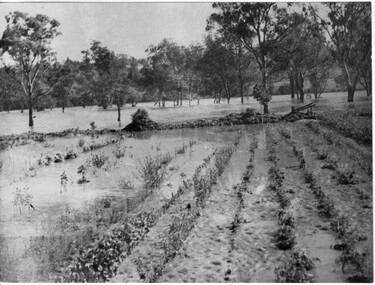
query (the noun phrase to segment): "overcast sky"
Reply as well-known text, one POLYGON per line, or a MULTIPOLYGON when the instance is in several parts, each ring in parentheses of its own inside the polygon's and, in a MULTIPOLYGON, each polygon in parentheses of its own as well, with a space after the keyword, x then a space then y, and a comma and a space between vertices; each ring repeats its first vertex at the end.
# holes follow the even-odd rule
POLYGON ((53 41, 53 46, 57 53, 58 60, 62 61, 68 57, 75 60, 82 60, 81 50, 88 49, 92 40, 97 40, 116 53, 121 53, 138 58, 146 58, 145 49, 151 44, 157 45, 164 38, 171 38, 181 45, 188 45, 194 42, 202 42, 203 36, 205 32, 206 20, 213 11, 211 3, 0 3, 0 33, 5 30, 6 24, 4 16, 10 12, 18 10, 34 16, 38 13, 45 14, 59 21, 62 34, 53 41))

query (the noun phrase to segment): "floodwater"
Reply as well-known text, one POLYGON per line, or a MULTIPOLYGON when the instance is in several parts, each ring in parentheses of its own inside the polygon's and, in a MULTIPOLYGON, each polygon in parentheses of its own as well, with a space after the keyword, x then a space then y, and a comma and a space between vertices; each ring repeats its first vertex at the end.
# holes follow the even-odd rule
MULTIPOLYGON (((137 192, 144 191, 139 170, 146 155, 154 156, 169 153, 173 159, 168 165, 167 180, 162 184, 159 191, 163 199, 169 198, 182 185, 182 178, 189 179, 193 176, 196 167, 202 163, 204 158, 211 154, 215 149, 232 143, 241 130, 249 134, 258 131, 262 126, 253 126, 229 127, 176 130, 154 132, 150 132, 145 136, 141 134, 137 137, 123 139, 116 143, 91 152, 83 152, 82 147, 78 147, 78 141, 83 137, 87 144, 91 141, 90 137, 79 136, 71 138, 49 139, 44 143, 37 143, 11 148, 0 152, 0 161, 4 162, 0 173, 0 239, 2 243, 19 254, 26 248, 30 237, 43 235, 43 223, 58 217, 67 209, 80 209, 100 198, 121 196, 131 198, 135 196, 137 192), (77 172, 79 166, 87 163, 91 160, 93 155, 100 153, 108 157, 108 162, 100 169, 91 166, 87 167, 86 175, 89 183, 80 184, 76 182, 82 177, 77 172), (73 148, 78 154, 78 158, 71 160, 66 160, 60 163, 52 163, 48 166, 41 166, 36 162, 39 158, 48 155, 53 156, 57 153, 64 153, 73 148), (22 193, 31 195, 30 203, 34 208, 18 206, 14 204, 17 189, 22 193), (120 187, 122 181, 129 181, 134 185, 134 189, 125 190, 120 187), (126 152, 122 158, 116 158, 114 152, 117 148, 126 152), (61 176, 64 172, 68 178, 65 186, 61 184, 61 176), (185 145, 185 152, 177 152, 185 145)), ((116 137, 106 135, 95 139, 99 142, 116 137)), ((234 167, 232 172, 236 174, 234 167)))
MULTIPOLYGON (((136 108, 132 108, 128 106, 123 107, 121 113, 121 125, 117 121, 117 109, 113 107, 106 110, 101 109, 96 106, 93 106, 84 108, 80 107, 66 108, 64 113, 58 108, 51 110, 46 110, 39 112, 34 112, 34 131, 43 132, 61 131, 65 129, 73 128, 86 129, 90 128, 90 122, 94 121, 96 126, 100 129, 105 128, 120 129, 127 125, 131 119, 130 115, 135 112, 136 108)), ((139 103, 137 107, 144 108, 148 111, 151 118, 157 122, 167 123, 206 118, 212 118, 227 115, 234 112, 244 111, 248 107, 254 108, 260 111, 260 104, 251 97, 246 97, 244 104, 240 104, 240 98, 232 98, 229 105, 224 99, 221 104, 213 104, 213 99, 204 99, 200 100, 200 105, 197 105, 197 101, 192 101, 190 108, 187 100, 183 102, 183 106, 173 107, 172 102, 166 102, 166 108, 155 107, 153 103, 139 103)), ((307 99, 302 103, 290 98, 290 95, 284 95, 274 96, 269 105, 269 111, 276 113, 285 113, 291 111, 291 105, 298 106, 309 103, 313 101, 317 104, 316 110, 343 109, 358 109, 371 107, 371 97, 367 97, 365 91, 357 91, 355 95, 353 103, 347 103, 347 92, 326 93, 318 100, 307 99)), ((18 134, 30 131, 28 124, 28 111, 22 113, 18 110, 9 112, 0 112, 0 135, 18 134)))

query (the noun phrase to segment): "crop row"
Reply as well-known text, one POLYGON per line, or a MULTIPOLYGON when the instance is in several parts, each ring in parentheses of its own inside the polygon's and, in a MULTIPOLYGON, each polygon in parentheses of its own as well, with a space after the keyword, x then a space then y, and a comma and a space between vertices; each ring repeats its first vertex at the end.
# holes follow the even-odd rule
POLYGON ((191 231, 194 226, 195 222, 200 215, 202 210, 205 206, 207 199, 210 195, 216 182, 219 173, 221 174, 228 163, 235 147, 224 147, 215 151, 211 156, 207 157, 201 165, 197 167, 193 176, 192 182, 186 182, 185 184, 193 187, 195 204, 189 203, 175 215, 171 217, 171 221, 167 228, 159 235, 153 246, 155 254, 146 258, 142 257, 137 258, 136 263, 139 276, 146 282, 156 282, 163 272, 163 269, 168 262, 176 256, 182 246, 184 241, 191 231), (212 157, 215 160, 212 162, 212 157))
MULTIPOLYGON (((314 194, 317 200, 317 207, 321 215, 329 219, 331 228, 336 235, 336 244, 334 245, 334 249, 343 250, 339 260, 342 264, 342 270, 345 274, 345 268, 349 266, 355 273, 347 279, 350 281, 368 282, 369 278, 365 275, 364 268, 365 254, 359 253, 356 249, 356 242, 363 238, 358 232, 356 228, 351 225, 349 218, 345 215, 340 215, 335 206, 335 203, 332 197, 324 192, 322 188, 318 183, 318 179, 315 173, 308 170, 305 161, 305 154, 302 150, 298 148, 297 143, 290 137, 286 139, 292 146, 293 152, 300 162, 300 167, 303 171, 305 181, 314 194)), ((357 179, 354 175, 352 171, 346 170, 336 170, 335 167, 335 162, 329 161, 330 156, 324 156, 332 166, 336 171, 336 179, 339 184, 349 184, 356 183, 357 179)), ((327 164, 322 166, 327 168, 327 164)))
POLYGON ((353 111, 329 111, 331 112, 326 112, 319 115, 320 122, 322 125, 326 125, 341 132, 346 136, 355 139, 355 140, 364 144, 371 144, 372 140, 372 126, 371 117, 363 116, 361 112, 353 111))
MULTIPOLYGON (((280 204, 280 208, 278 212, 278 220, 279 227, 275 235, 275 239, 277 247, 282 250, 292 249, 291 253, 288 259, 280 266, 275 269, 276 278, 277 282, 309 282, 313 280, 313 276, 310 272, 315 266, 313 260, 309 258, 306 252, 301 249, 295 248, 296 238, 295 205, 294 200, 289 197, 288 194, 283 187, 284 174, 279 165, 276 149, 276 146, 278 142, 275 136, 268 128, 266 133, 267 139, 267 147, 270 154, 267 159, 271 161, 272 166, 269 170, 269 175, 270 181, 268 185, 268 189, 275 192, 278 198, 280 204)), ((290 138, 290 132, 282 128, 281 135, 286 138, 290 138)))

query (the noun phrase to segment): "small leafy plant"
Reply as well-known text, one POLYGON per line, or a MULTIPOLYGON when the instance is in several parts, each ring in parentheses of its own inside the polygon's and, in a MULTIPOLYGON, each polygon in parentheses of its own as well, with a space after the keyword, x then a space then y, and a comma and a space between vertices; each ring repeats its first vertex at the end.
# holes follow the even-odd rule
POLYGON ((355 171, 347 168, 345 167, 343 167, 337 170, 336 178, 338 184, 346 185, 349 184, 355 184, 359 183, 359 180, 355 173, 355 171))
POLYGON ((29 188, 26 186, 24 186, 23 191, 17 187, 16 190, 16 192, 14 194, 13 205, 17 207, 19 211, 20 214, 22 214, 23 210, 26 208, 31 209, 31 208, 35 210, 34 205, 33 207, 32 202, 33 197, 32 195, 28 193, 29 188))
POLYGON ((100 153, 92 154, 91 155, 91 163, 94 167, 98 168, 102 168, 108 160, 109 158, 102 152, 98 152, 100 153))
POLYGON ((166 178, 167 172, 166 166, 172 159, 168 152, 167 154, 162 154, 155 156, 157 157, 146 156, 143 162, 140 162, 140 167, 139 171, 142 179, 143 179, 144 185, 148 188, 153 189, 158 188, 161 184, 166 178))
POLYGON ((313 276, 310 272, 315 266, 314 261, 307 256, 306 252, 300 249, 293 249, 290 258, 287 260, 280 266, 275 269, 276 278, 278 283, 304 283, 313 281, 313 276))

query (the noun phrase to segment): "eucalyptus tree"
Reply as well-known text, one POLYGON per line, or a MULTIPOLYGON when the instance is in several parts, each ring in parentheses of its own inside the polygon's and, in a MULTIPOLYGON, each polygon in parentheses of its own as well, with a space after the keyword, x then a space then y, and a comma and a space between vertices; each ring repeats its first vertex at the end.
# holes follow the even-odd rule
POLYGON ((5 16, 7 24, 5 33, 11 35, 15 40, 10 44, 5 46, 5 50, 10 56, 14 64, 6 64, 6 68, 8 73, 19 82, 22 87, 29 111, 29 125, 31 128, 34 124, 33 117, 33 104, 39 97, 43 97, 51 91, 53 87, 58 81, 58 73, 46 78, 47 70, 51 68, 52 64, 56 62, 55 53, 51 47, 51 41, 61 33, 57 30, 60 24, 57 20, 52 19, 45 15, 39 14, 35 16, 30 16, 26 13, 15 11, 5 16))
POLYGON ((235 54, 229 49, 227 47, 224 41, 221 37, 215 36, 215 37, 208 35, 205 39, 205 45, 206 47, 202 59, 203 69, 210 82, 208 86, 215 95, 216 101, 220 102, 221 98, 220 94, 223 90, 226 96, 228 104, 231 98, 234 94, 237 87, 236 73, 234 61, 235 61, 235 54))
POLYGON ((304 100, 305 79, 309 78, 313 88, 315 96, 324 89, 326 82, 330 66, 330 57, 324 44, 324 37, 321 28, 316 22, 309 19, 307 11, 304 7, 303 13, 294 12, 288 15, 288 24, 290 28, 290 33, 272 49, 271 54, 275 66, 281 71, 287 73, 290 80, 290 88, 293 99, 294 97, 294 88, 297 92, 297 99, 304 100))
MULTIPOLYGON (((220 2, 213 4, 213 8, 217 9, 219 13, 213 13, 210 17, 210 22, 216 24, 220 30, 233 35, 239 39, 243 45, 254 57, 257 63, 260 72, 262 89, 267 90, 267 79, 272 73, 273 67, 270 60, 270 53, 273 47, 283 40, 288 34, 290 30, 286 19, 287 13, 286 8, 278 8, 276 3, 266 2, 249 3, 249 2, 238 3, 232 2, 228 3, 220 2)), ((263 101, 264 113, 268 113, 268 99, 263 101)))
MULTIPOLYGON (((325 29, 326 35, 326 45, 335 61, 340 68, 342 73, 342 77, 346 86, 348 94, 348 102, 353 102, 357 84, 361 77, 361 74, 371 73, 371 68, 368 64, 371 60, 371 2, 329 2, 324 4, 328 11, 328 21, 319 15, 316 10, 310 4, 310 8, 316 20, 325 29)), ((367 75, 366 78, 370 77, 367 75)))
POLYGON ((173 101, 174 105, 182 105, 182 96, 185 62, 185 48, 168 39, 163 39, 157 46, 152 45, 146 50, 148 53, 148 59, 150 63, 151 70, 151 85, 158 90, 159 95, 156 103, 165 105, 164 99, 166 91, 178 91, 177 99, 173 93, 173 101))

